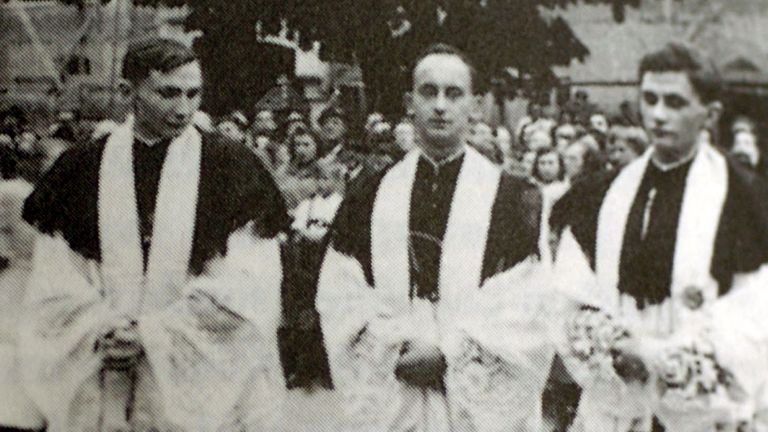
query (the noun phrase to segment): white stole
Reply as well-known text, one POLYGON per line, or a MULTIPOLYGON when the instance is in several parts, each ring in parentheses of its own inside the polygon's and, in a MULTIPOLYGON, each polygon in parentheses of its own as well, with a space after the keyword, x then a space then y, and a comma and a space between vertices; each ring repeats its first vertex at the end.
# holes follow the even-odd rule
POLYGON ((98 205, 99 229, 101 252, 101 271, 104 295, 111 299, 111 307, 118 313, 133 317, 165 307, 181 297, 181 287, 186 280, 194 232, 200 175, 201 137, 192 125, 171 142, 162 170, 159 187, 146 275, 143 269, 143 261, 133 169, 133 123, 131 119, 116 128, 106 143, 101 163, 98 205))
MULTIPOLYGON (((710 272, 715 240, 728 188, 728 172, 726 159, 709 145, 702 145, 698 150, 687 177, 677 233, 673 262, 671 296, 673 300, 670 311, 657 310, 656 329, 650 329, 664 334, 672 331, 677 324, 674 311, 677 298, 681 296, 686 287, 708 285, 712 280, 710 272)), ((623 313, 637 313, 635 305, 628 306, 621 303, 630 300, 624 296, 620 296, 618 291, 619 267, 626 225, 630 211, 652 155, 653 149, 649 149, 643 156, 626 167, 619 175, 609 189, 600 210, 598 222, 596 258, 596 272, 600 292, 609 293, 610 298, 602 299, 620 307, 623 313)))
MULTIPOLYGON (((479 288, 489 226, 501 175, 501 171, 470 147, 466 147, 464 159, 458 178, 443 243, 439 280, 440 299, 438 303, 438 317, 441 325, 450 325, 468 292, 479 288)), ((371 228, 371 245, 374 286, 379 295, 397 309, 403 310, 408 307, 410 286, 409 250, 411 194, 421 150, 414 149, 385 175, 379 187, 373 209, 371 228)))

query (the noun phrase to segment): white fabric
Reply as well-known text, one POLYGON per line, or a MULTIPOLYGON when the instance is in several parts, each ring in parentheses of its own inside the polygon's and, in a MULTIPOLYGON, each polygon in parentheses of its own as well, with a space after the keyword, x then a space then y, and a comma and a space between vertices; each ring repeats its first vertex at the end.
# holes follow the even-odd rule
MULTIPOLYGON (((558 255, 558 268, 579 268, 577 282, 570 285, 565 276, 558 276, 558 286, 583 303, 595 305, 613 313, 650 347, 671 343, 673 335, 708 329, 713 336, 719 357, 740 377, 751 373, 749 393, 756 396, 765 381, 763 372, 768 364, 765 342, 768 338, 768 330, 758 317, 768 304, 768 296, 763 292, 768 278, 768 269, 751 275, 736 277, 728 294, 718 297, 717 285, 710 273, 715 241, 729 184, 728 169, 726 159, 711 147, 702 145, 694 159, 687 178, 677 235, 672 274, 671 297, 659 305, 648 306, 641 312, 632 297, 618 292, 619 263, 628 215, 651 157, 652 149, 624 169, 609 189, 599 213, 596 255, 596 271, 591 278, 584 269, 589 269, 585 256, 579 249, 570 231, 565 231, 558 255), (691 311, 683 304, 683 293, 690 285, 703 289, 705 304, 700 311, 691 311)), ((605 430, 625 432, 634 423, 647 431, 651 424, 647 418, 654 405, 654 389, 633 389, 623 385, 606 386, 590 380, 586 372, 564 353, 569 369, 585 388, 579 408, 579 418, 585 422, 585 430, 605 430)), ((649 360, 655 355, 648 352, 649 360)))
POLYGON ((99 204, 99 231, 102 254, 101 270, 105 290, 113 302, 113 310, 131 317, 164 305, 179 298, 178 286, 185 280, 191 251, 200 172, 201 137, 192 125, 171 142, 162 170, 153 225, 152 244, 149 252, 148 267, 145 281, 134 180, 133 161, 133 122, 129 120, 115 129, 106 142, 100 169, 99 204))
POLYGON ((278 416, 283 387, 276 337, 280 314, 280 258, 278 241, 256 238, 251 224, 229 235, 226 256, 212 260, 203 276, 189 277, 187 269, 193 234, 199 177, 200 141, 190 129, 172 143, 161 176, 152 247, 150 251, 147 278, 143 278, 132 172, 130 133, 122 127, 107 143, 102 162, 99 208, 103 266, 74 252, 60 235, 38 235, 26 304, 26 320, 20 338, 19 356, 24 383, 48 421, 48 432, 79 430, 95 425, 100 404, 97 374, 101 366, 100 355, 92 348, 100 335, 121 313, 139 319, 139 334, 147 357, 139 363, 134 416, 137 428, 157 427, 161 430, 212 431, 265 431, 278 416), (230 330, 206 328, 192 308, 190 297, 208 295, 219 308, 208 318, 215 319, 229 312, 239 315, 244 321, 230 330))
POLYGON ((419 156, 418 150, 411 152, 385 175, 379 188, 374 206, 371 229, 374 288, 368 285, 359 262, 330 248, 321 271, 317 301, 335 385, 347 400, 343 429, 359 431, 500 431, 537 430, 540 417, 538 397, 543 389, 553 351, 548 343, 547 312, 549 290, 538 262, 532 258, 490 279, 479 287, 490 217, 500 178, 499 171, 475 151, 468 149, 459 177, 443 246, 439 281, 440 299, 435 306, 424 300, 409 300, 410 281, 408 256, 410 196, 419 156), (410 387, 396 380, 394 372, 403 342, 417 338, 427 339, 441 347, 448 364, 446 378, 447 398, 437 392, 410 387))
MULTIPOLYGON (((660 336, 664 336, 674 331, 686 310, 682 302, 683 291, 690 286, 711 286, 710 269, 716 235, 728 187, 728 170, 725 158, 710 146, 702 145, 695 156, 687 178, 678 227, 672 274, 671 301, 658 306, 649 307, 640 314, 633 298, 625 295, 615 298, 616 303, 630 323, 639 325, 638 330, 660 336)), ((619 271, 619 262, 629 212, 654 149, 650 149, 639 159, 627 166, 612 184, 601 207, 598 223, 596 265, 598 283, 603 290, 618 295, 617 287, 619 271)))

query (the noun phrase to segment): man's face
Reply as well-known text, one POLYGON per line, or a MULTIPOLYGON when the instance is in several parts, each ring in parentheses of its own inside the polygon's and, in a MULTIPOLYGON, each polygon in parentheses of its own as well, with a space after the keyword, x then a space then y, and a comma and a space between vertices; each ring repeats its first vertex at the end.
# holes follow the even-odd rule
POLYGON ((192 123, 193 116, 200 106, 201 99, 202 77, 200 66, 198 62, 193 62, 179 67, 169 72, 152 71, 150 76, 134 86, 134 111, 137 125, 148 138, 172 138, 177 136, 192 123))
POLYGON ((567 178, 572 178, 581 172, 584 162, 584 155, 586 152, 585 146, 580 143, 575 143, 569 146, 565 151, 563 155, 563 159, 565 174, 567 178))
POLYGON ((331 141, 337 141, 343 139, 347 131, 346 126, 343 120, 338 117, 333 116, 326 118, 322 125, 322 133, 326 140, 331 141))
POLYGON ((414 127, 424 146, 440 149, 458 146, 463 140, 469 125, 469 118, 477 104, 473 95, 470 68, 458 56, 447 54, 434 54, 426 57, 419 63, 414 72, 414 87, 409 99, 409 107, 414 114, 414 127))
POLYGON ((294 140, 294 154, 298 162, 305 163, 309 163, 315 159, 317 150, 316 142, 312 136, 308 134, 301 134, 303 135, 296 136, 294 140))
POLYGON ((556 129, 555 133, 556 147, 559 152, 564 152, 565 150, 576 137, 576 131, 573 125, 569 124, 563 124, 556 129))
POLYGON ((593 114, 590 118, 590 124, 592 129, 600 132, 604 134, 608 132, 609 125, 607 120, 605 116, 601 114, 593 114))
POLYGON ((640 90, 640 110, 644 126, 649 136, 650 144, 655 146, 657 151, 674 154, 687 154, 697 142, 700 132, 705 126, 708 116, 709 110, 695 91, 686 73, 682 72, 648 72, 643 75, 640 90))
POLYGON ((274 131, 277 127, 276 122, 275 124, 273 113, 270 111, 260 111, 256 116, 254 122, 253 128, 260 132, 269 132, 274 131))
POLYGON ((245 138, 245 134, 234 122, 230 121, 222 121, 218 126, 218 130, 221 135, 225 138, 233 142, 242 142, 245 138))

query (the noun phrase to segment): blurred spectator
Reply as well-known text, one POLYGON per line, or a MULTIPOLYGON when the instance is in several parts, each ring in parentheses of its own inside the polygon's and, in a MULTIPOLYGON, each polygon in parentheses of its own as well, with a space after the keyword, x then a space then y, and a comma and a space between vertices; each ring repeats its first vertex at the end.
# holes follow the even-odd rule
POLYGON ((563 162, 561 157, 554 148, 542 148, 536 151, 535 161, 533 165, 532 176, 536 181, 542 185, 546 185, 563 180, 564 176, 563 162))
POLYGON ((526 178, 533 178, 534 172, 534 168, 536 163, 537 157, 537 151, 527 150, 522 156, 520 160, 520 171, 518 174, 526 178))
POLYGON ((640 126, 639 116, 636 109, 635 109, 630 101, 625 100, 620 103, 619 108, 619 113, 618 120, 619 124, 629 127, 630 126, 640 126))
POLYGON ((322 112, 318 119, 318 124, 320 128, 320 132, 322 141, 319 154, 322 157, 332 152, 337 153, 349 146, 346 142, 348 132, 345 113, 341 110, 335 107, 329 107, 322 112))
POLYGON ((607 118, 604 113, 600 112, 596 112, 591 115, 589 119, 590 125, 590 129, 593 131, 597 131, 603 135, 607 135, 609 127, 609 124, 607 118))
POLYGON ((243 114, 238 112, 235 112, 226 118, 218 124, 217 129, 218 133, 226 140, 233 143, 242 144, 246 143, 247 129, 248 125, 247 120, 243 114))
POLYGON ((287 152, 287 163, 281 164, 274 169, 274 176, 283 194, 289 209, 294 209, 302 201, 316 192, 319 174, 318 167, 316 163, 318 154, 318 140, 315 134, 306 128, 298 128, 286 141, 284 147, 287 152))
POLYGON ((744 115, 740 115, 735 118, 732 123, 731 130, 732 135, 735 137, 736 133, 744 131, 745 132, 756 133, 756 123, 750 118, 744 115))
POLYGON ((531 133, 527 141, 527 146, 526 148, 533 151, 537 151, 541 149, 547 149, 552 147, 552 141, 551 132, 542 129, 538 129, 531 133))
POLYGON ((571 99, 564 105, 563 110, 569 113, 575 123, 585 125, 589 125, 589 120, 592 114, 597 108, 589 101, 589 97, 586 91, 582 90, 577 90, 573 99, 571 99))
POLYGON ((289 114, 286 120, 285 135, 286 137, 290 136, 294 133, 297 128, 303 127, 307 127, 304 117, 301 113, 294 111, 289 114))
POLYGON ((15 144, 17 151, 31 153, 36 149, 36 145, 38 141, 38 136, 34 132, 28 131, 23 131, 16 137, 15 144))
POLYGON ((380 113, 374 112, 367 116, 365 125, 364 130, 366 134, 370 134, 375 126, 380 123, 385 121, 384 116, 380 113))
POLYGON ((746 130, 742 130, 735 133, 733 146, 731 150, 731 156, 746 167, 752 170, 757 170, 758 165, 760 162, 760 152, 755 134, 746 130))
POLYGON ((251 127, 252 134, 257 135, 263 135, 272 136, 277 129, 277 125, 275 121, 273 112, 268 110, 262 110, 256 114, 254 121, 251 127))
POLYGON ((26 117, 21 109, 17 106, 13 106, 8 109, 0 113, 0 134, 9 136, 11 139, 15 139, 18 134, 26 127, 26 117))
POLYGON ((647 135, 642 128, 636 127, 614 126, 610 129, 608 136, 608 144, 607 149, 608 155, 608 159, 613 169, 619 170, 643 154, 648 146, 648 140, 647 135))
POLYGON ((533 103, 529 105, 529 115, 521 120, 516 130, 516 134, 519 144, 525 148, 531 149, 530 141, 533 134, 540 131, 550 136, 552 130, 556 125, 555 121, 549 117, 545 116, 543 108, 539 104, 533 103))
POLYGON ((49 134, 51 137, 74 143, 78 140, 79 136, 78 126, 79 118, 79 114, 75 111, 70 111, 68 110, 60 112, 55 123, 50 127, 49 134))
POLYGON ((394 140, 397 147, 402 154, 404 154, 416 147, 415 136, 415 131, 413 126, 410 122, 402 121, 394 128, 394 140))
POLYGON ((604 170, 606 166, 605 158, 600 150, 596 141, 591 134, 586 134, 571 144, 566 150, 564 154, 564 169, 566 178, 571 185, 583 178, 604 170))
POLYGON ((572 124, 566 123, 562 124, 555 129, 554 137, 555 147, 557 151, 563 154, 566 148, 575 140, 577 131, 575 127, 572 124))
POLYGON ((501 154, 496 146, 492 128, 484 123, 480 122, 472 126, 467 139, 467 143, 495 164, 501 164, 501 154))

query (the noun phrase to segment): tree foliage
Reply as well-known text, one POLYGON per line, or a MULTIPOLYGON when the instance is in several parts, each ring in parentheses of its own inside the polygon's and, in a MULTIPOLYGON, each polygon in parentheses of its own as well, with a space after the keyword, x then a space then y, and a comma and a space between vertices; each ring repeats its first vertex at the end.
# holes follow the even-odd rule
MULTIPOLYGON (((246 78, 238 75, 236 69, 260 72, 259 76, 271 78, 269 68, 285 66, 270 64, 266 48, 257 43, 255 24, 260 21, 264 33, 277 34, 286 24, 291 34, 298 34, 301 46, 308 49, 316 40, 322 43, 321 58, 337 62, 358 63, 361 67, 368 97, 374 108, 392 114, 400 109, 402 91, 407 87, 410 65, 421 50, 435 42, 449 43, 465 51, 476 63, 482 82, 489 82, 490 78, 504 76, 505 69, 511 67, 535 77, 549 77, 551 66, 568 64, 572 59, 583 59, 589 52, 575 36, 567 23, 560 18, 547 20, 541 10, 584 0, 226 0, 134 0, 137 5, 190 6, 191 12, 186 23, 187 28, 204 32, 197 47, 201 54, 209 83, 228 94, 246 78)), ((617 21, 622 21, 624 6, 636 6, 639 0, 586 0, 590 2, 611 3, 617 21)), ((252 85, 248 91, 257 90, 258 85, 252 85)), ((84 0, 62 0, 70 3, 84 0)))

